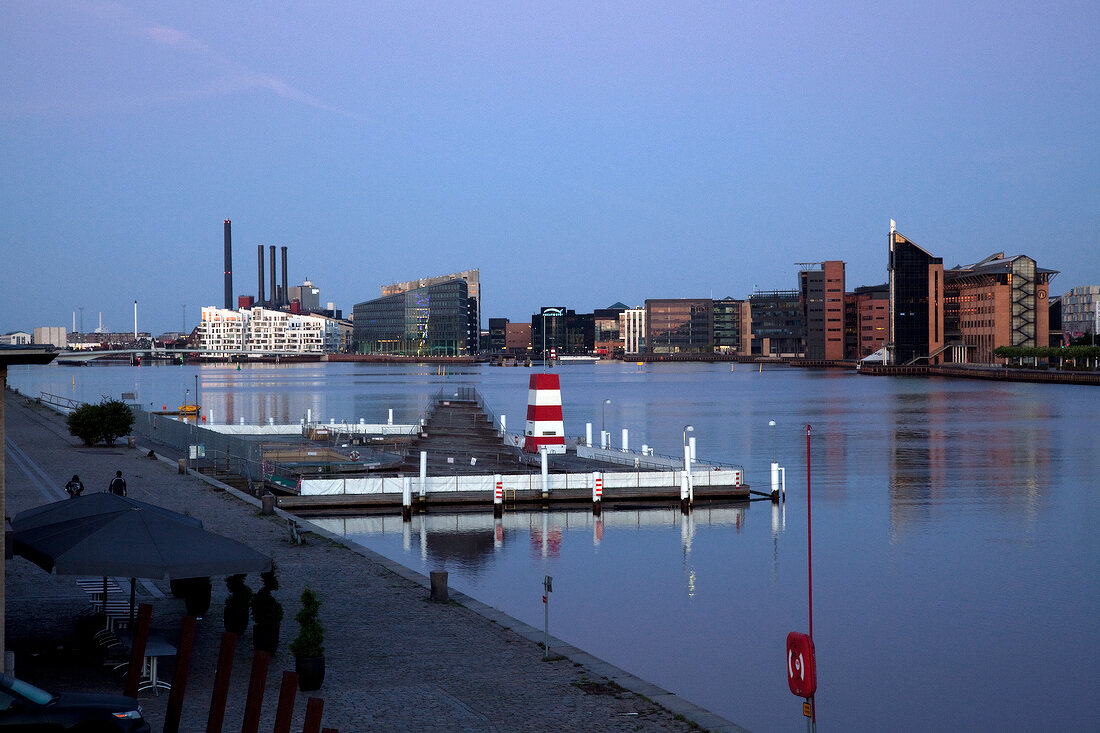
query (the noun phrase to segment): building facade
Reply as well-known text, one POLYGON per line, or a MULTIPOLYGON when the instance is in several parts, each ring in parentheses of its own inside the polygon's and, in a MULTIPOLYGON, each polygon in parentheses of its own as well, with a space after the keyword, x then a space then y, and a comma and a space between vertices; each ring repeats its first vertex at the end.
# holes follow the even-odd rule
POLYGON ((532 351, 532 330, 530 324, 524 323, 508 323, 505 338, 505 346, 507 353, 511 356, 518 358, 530 358, 532 351))
POLYGON ((746 345, 752 339, 746 324, 752 323, 748 315, 748 301, 728 298, 712 301, 713 339, 713 344, 715 353, 734 354, 748 353, 746 345))
POLYGON ((488 318, 488 332, 487 343, 483 345, 486 347, 489 354, 494 355, 499 355, 506 352, 507 332, 509 323, 509 319, 505 318, 488 318))
POLYGON ((646 322, 645 318, 646 312, 645 308, 629 308, 620 314, 620 332, 623 339, 624 355, 644 353, 646 344, 646 322))
POLYGON ((845 266, 843 261, 827 261, 820 263, 813 263, 818 269, 802 269, 799 273, 800 295, 806 332, 805 355, 807 359, 824 360, 840 360, 844 358, 844 318, 845 266))
POLYGON ((1063 333, 1070 338, 1079 338, 1085 335, 1096 335, 1100 329, 1100 285, 1075 287, 1061 296, 1061 325, 1063 333))
POLYGON ((463 279, 451 279, 410 290, 404 290, 369 301, 355 304, 353 311, 353 350, 362 354, 387 354, 411 356, 458 356, 470 354, 470 326, 467 282, 463 279))
POLYGON ((33 343, 36 345, 51 345, 58 348, 65 348, 67 344, 67 329, 64 327, 35 327, 33 330, 33 343))
POLYGON ((862 286, 846 296, 846 359, 861 359, 871 355, 884 348, 890 342, 889 293, 889 284, 871 286, 862 286))
POLYGON ((646 341, 645 353, 667 355, 713 352, 713 322, 712 301, 708 299, 647 299, 645 303, 646 341))
POLYGON ((451 274, 392 284, 381 288, 382 297, 396 295, 460 280, 465 283, 468 301, 466 308, 467 319, 465 353, 475 354, 481 351, 480 336, 481 332, 480 319, 480 294, 479 269, 474 269, 451 274))
POLYGON ((939 363, 944 344, 944 316, 943 269, 942 258, 936 257, 898 233, 891 220, 888 264, 890 308, 890 332, 892 340, 892 363, 904 365, 924 358, 930 363, 939 363))
POLYGON ((800 357, 805 355, 805 325, 800 291, 795 290, 788 291, 759 291, 750 295, 749 302, 751 317, 751 334, 750 351, 752 355, 779 357, 800 357))
POLYGON ((5 334, 0 338, 0 344, 9 345, 32 345, 33 335, 25 332, 18 331, 5 334))
POLYGON ((198 349, 203 356, 216 357, 226 352, 299 354, 332 353, 343 350, 344 330, 338 321, 320 316, 290 314, 284 311, 258 307, 237 311, 204 306, 198 330, 198 349))
POLYGON ((602 356, 610 356, 621 355, 624 349, 621 331, 621 314, 628 308, 623 303, 617 303, 605 309, 595 309, 593 313, 594 326, 593 349, 595 354, 602 356))
POLYGON ((997 362, 992 352, 1000 346, 1045 347, 1049 345, 1049 312, 1047 307, 1049 280, 1056 272, 1038 267, 1035 260, 1024 255, 1006 258, 1003 253, 996 253, 977 263, 960 266, 944 271, 945 301, 944 305, 946 338, 949 345, 959 343, 965 348, 952 350, 952 360, 989 364, 997 362))

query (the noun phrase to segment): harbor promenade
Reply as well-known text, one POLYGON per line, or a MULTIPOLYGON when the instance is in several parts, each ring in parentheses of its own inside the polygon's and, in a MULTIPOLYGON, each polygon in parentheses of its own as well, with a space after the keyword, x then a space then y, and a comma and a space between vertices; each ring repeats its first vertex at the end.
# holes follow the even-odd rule
MULTIPOLYGON (((68 434, 64 417, 11 391, 6 392, 6 515, 65 497, 62 486, 76 472, 90 492, 104 491, 116 469, 128 480, 128 496, 196 516, 212 531, 241 541, 275 559, 281 586, 276 595, 285 608, 279 649, 271 660, 259 730, 273 728, 282 670, 294 670, 294 660, 287 646, 297 633, 298 596, 307 585, 319 594, 328 669, 323 687, 315 693, 298 693, 292 729, 301 730, 308 696, 324 699, 323 727, 343 731, 632 731, 743 730, 732 723, 551 637, 551 661, 543 661, 542 632, 452 590, 450 603, 430 602, 427 578, 363 548, 349 546, 319 530, 305 532, 303 544, 293 544, 284 515, 262 516, 258 501, 204 476, 177 472, 175 456, 148 457, 148 445, 87 448, 68 434)), ((121 691, 121 681, 92 655, 76 631, 76 622, 88 599, 72 577, 49 575, 19 556, 6 561, 6 647, 15 652, 15 674, 46 688, 121 691)), ((205 731, 222 631, 222 607, 227 593, 222 578, 214 578, 211 609, 198 624, 180 730, 205 731)), ((153 629, 174 643, 184 611, 182 601, 171 597, 167 581, 138 581, 138 601, 153 605, 153 629)), ((252 656, 251 629, 238 641, 223 730, 241 730, 252 656)), ((154 731, 162 729, 168 696, 147 691, 138 695, 154 731)), ((161 679, 172 680, 173 657, 161 664, 161 679)), ((249 576, 248 585, 259 588, 259 577, 249 576)))

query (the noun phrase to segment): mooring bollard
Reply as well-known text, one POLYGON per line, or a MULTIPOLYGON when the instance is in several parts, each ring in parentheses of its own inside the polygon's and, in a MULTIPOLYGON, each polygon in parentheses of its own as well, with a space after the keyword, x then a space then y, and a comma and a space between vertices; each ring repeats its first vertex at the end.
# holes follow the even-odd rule
POLYGON ((274 510, 276 503, 276 498, 272 493, 268 492, 261 497, 261 514, 265 516, 269 516, 274 514, 274 510))
POLYGON ((186 459, 178 459, 178 474, 187 474, 186 459))
POLYGON ((430 600, 438 602, 446 602, 449 600, 448 591, 448 571, 430 571, 430 600))
POLYGON ((402 480, 402 518, 405 523, 411 521, 411 477, 405 476, 402 480))
POLYGON ((494 500, 493 511, 495 519, 503 516, 503 497, 502 476, 499 474, 494 474, 494 500))

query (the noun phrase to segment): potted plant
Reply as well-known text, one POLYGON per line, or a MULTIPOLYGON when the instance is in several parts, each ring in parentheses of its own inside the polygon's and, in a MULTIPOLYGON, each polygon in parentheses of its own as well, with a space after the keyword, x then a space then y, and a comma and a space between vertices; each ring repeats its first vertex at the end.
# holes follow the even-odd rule
POLYGON ((225 582, 230 594, 226 600, 224 610, 224 629, 239 636, 247 629, 250 608, 254 594, 253 590, 246 584, 244 574, 237 574, 228 577, 225 582))
POLYGON ((306 586, 301 595, 301 608, 295 617, 299 625, 299 633, 290 646, 291 650, 295 657, 299 688, 303 691, 315 691, 321 687, 325 674, 325 663, 323 641, 324 630, 318 615, 320 602, 312 589, 306 586))
POLYGON ((261 650, 274 654, 278 646, 280 626, 284 611, 280 602, 273 596, 273 592, 278 589, 279 585, 276 575, 276 570, 273 563, 272 569, 261 574, 262 586, 252 599, 252 617, 254 622, 253 631, 254 649, 261 650))

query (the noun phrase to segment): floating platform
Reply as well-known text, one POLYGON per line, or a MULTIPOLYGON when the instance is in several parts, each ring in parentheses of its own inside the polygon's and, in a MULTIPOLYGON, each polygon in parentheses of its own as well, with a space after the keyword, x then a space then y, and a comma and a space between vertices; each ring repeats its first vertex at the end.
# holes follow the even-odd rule
MULTIPOLYGON (((402 508, 407 481, 413 510, 461 506, 493 508, 498 487, 502 491, 504 507, 592 502, 599 492, 603 502, 680 502, 684 460, 635 452, 595 448, 572 441, 564 453, 546 455, 547 471, 544 480, 541 455, 523 451, 523 437, 498 430, 479 394, 471 387, 435 397, 421 428, 405 448, 403 459, 395 470, 377 471, 367 476, 340 475, 335 471, 323 476, 305 474, 290 492, 284 481, 270 487, 278 492, 277 505, 291 511, 369 510, 402 508), (421 479, 421 453, 425 462, 425 477, 421 479)), ((748 500, 751 494, 740 465, 694 462, 689 476, 694 501, 748 500)))

